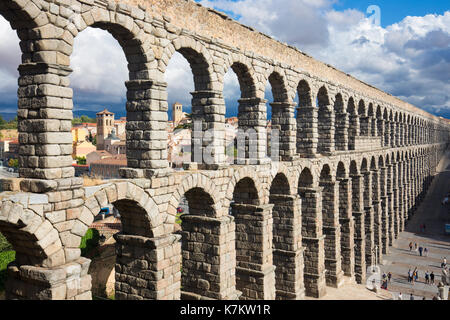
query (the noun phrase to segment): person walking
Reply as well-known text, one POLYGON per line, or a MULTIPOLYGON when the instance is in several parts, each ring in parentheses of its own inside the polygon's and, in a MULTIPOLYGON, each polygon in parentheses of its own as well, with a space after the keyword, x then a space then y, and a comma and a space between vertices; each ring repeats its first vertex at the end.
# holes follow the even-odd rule
POLYGON ((413 244, 411 241, 409 245, 410 251, 412 251, 413 245, 413 244))
POLYGON ((433 270, 430 275, 430 282, 433 286, 434 284, 435 276, 433 270))
POLYGON ((423 256, 423 247, 421 246, 419 246, 419 250, 418 248, 420 256, 423 256))
POLYGON ((428 269, 425 273, 425 280, 426 284, 429 284, 430 282, 428 269))
POLYGON ((445 256, 443 259, 443 261, 441 265, 442 268, 445 268, 447 265, 447 261, 445 256))
POLYGON ((403 300, 403 297, 401 291, 398 296, 398 300, 403 300))
POLYGON ((411 294, 410 299, 411 300, 415 300, 413 294, 411 294))
POLYGON ((414 243, 414 250, 417 251, 418 249, 418 244, 416 243, 414 243))
POLYGON ((390 283, 392 278, 392 274, 390 271, 388 274, 388 282, 390 283))
POLYGON ((408 272, 408 283, 411 283, 412 281, 412 276, 411 269, 409 269, 408 272))
POLYGON ((428 257, 428 249, 426 246, 424 249, 424 256, 427 257, 428 257))

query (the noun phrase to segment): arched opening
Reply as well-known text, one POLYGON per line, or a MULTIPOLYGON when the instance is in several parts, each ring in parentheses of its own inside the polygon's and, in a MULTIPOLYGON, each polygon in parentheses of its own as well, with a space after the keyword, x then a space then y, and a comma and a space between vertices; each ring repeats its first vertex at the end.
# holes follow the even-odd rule
MULTIPOLYGON (((25 63, 26 56, 22 56, 21 46, 19 46, 20 40, 17 33, 11 26, 17 25, 19 21, 32 27, 33 23, 29 21, 29 16, 13 3, 3 2, 0 6, 0 59, 1 63, 0 68, 0 94, 1 98, 0 107, 0 175, 5 179, 17 178, 22 167, 26 169, 28 156, 24 151, 25 139, 19 139, 18 120, 24 120, 29 107, 29 100, 24 104, 24 92, 18 92, 19 67, 23 58, 25 63)), ((3 199, 0 214, 0 221, 0 300, 18 298, 12 295, 10 283, 12 279, 8 272, 8 264, 12 267, 24 265, 32 265, 41 266, 49 256, 39 244, 34 234, 30 232, 18 215, 19 211, 17 204, 7 203, 3 199), (11 221, 7 221, 9 213, 16 217, 11 216, 11 221), (7 286, 9 292, 4 292, 7 286)))
MULTIPOLYGON (((111 28, 104 25, 95 25, 80 32, 74 40, 73 49, 70 62, 73 71, 69 77, 73 94, 73 117, 74 129, 72 130, 73 142, 72 158, 79 165, 89 166, 92 162, 97 162, 92 168, 92 176, 112 178, 119 178, 116 168, 110 170, 110 174, 102 170, 105 163, 101 158, 94 156, 98 151, 107 151, 108 157, 119 156, 118 150, 112 146, 126 145, 126 134, 124 118, 127 114, 125 106, 127 101, 125 83, 128 79, 128 70, 126 57, 120 43, 122 40, 116 40, 112 34, 108 32, 111 28), (104 52, 108 52, 108 59, 104 58, 104 52), (110 134, 114 133, 115 137, 110 134), (122 118, 122 122, 118 121, 122 118)), ((127 167, 126 155, 122 154, 123 167, 127 167)))
POLYGON ((273 205, 261 205, 258 192, 254 181, 247 177, 240 180, 236 185, 234 189, 233 196, 234 203, 231 204, 232 214, 235 220, 236 228, 236 289, 242 292, 241 300, 275 299, 275 274, 273 264, 273 248, 272 244, 273 234, 272 211, 273 205))
MULTIPOLYGON (((225 106, 222 93, 210 90, 211 80, 208 62, 202 54, 189 47, 182 47, 175 51, 171 57, 165 70, 164 76, 167 83, 168 107, 165 101, 160 101, 160 105, 165 105, 165 110, 169 107, 172 120, 169 124, 169 138, 170 144, 166 146, 170 161, 171 167, 182 167, 183 163, 193 162, 198 163, 217 163, 217 161, 225 161, 225 151, 223 147, 223 138, 221 147, 207 155, 205 148, 212 142, 213 137, 203 133, 214 127, 210 120, 213 113, 219 117, 218 121, 223 127, 217 129, 223 133, 225 124, 225 106), (211 100, 214 100, 216 108, 211 108, 211 100), (223 103, 216 103, 219 99, 223 103)), ((161 122, 167 120, 167 112, 161 115, 161 122)))

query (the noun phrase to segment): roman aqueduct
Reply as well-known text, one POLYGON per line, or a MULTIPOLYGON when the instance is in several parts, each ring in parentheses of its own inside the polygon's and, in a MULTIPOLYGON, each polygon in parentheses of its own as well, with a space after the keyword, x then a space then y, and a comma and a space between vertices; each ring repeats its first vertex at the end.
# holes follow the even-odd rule
POLYGON ((364 284, 367 267, 385 255, 425 194, 449 141, 449 128, 446 122, 314 59, 293 48, 234 21, 223 14, 186 0, 2 0, 0 4, 0 14, 8 20, 20 39, 22 63, 19 67, 18 109, 20 153, 20 179, 4 181, 0 214, 0 230, 15 247, 17 260, 8 266, 6 299, 91 299, 91 277, 88 273, 89 260, 80 256, 80 241, 102 206, 112 203, 121 211, 123 230, 116 238, 116 299, 301 299, 307 296, 322 297, 329 286, 339 287, 345 276, 364 284), (127 82, 127 168, 121 169, 122 178, 101 186, 83 187, 83 179, 74 177, 71 128, 73 101, 69 80, 71 55, 75 37, 86 28, 101 28, 112 34, 122 47, 128 62, 129 78, 127 82), (192 163, 186 171, 176 172, 169 169, 167 158, 167 94, 164 73, 174 51, 180 53, 190 62, 195 84, 192 102, 194 120, 203 120, 203 130, 214 130, 208 145, 213 146, 214 164, 192 163), (238 76, 242 95, 239 101, 239 126, 244 129, 253 128, 259 134, 250 144, 258 146, 253 165, 224 164, 225 103, 223 95, 224 75, 230 67, 238 76), (266 158, 267 107, 264 92, 267 81, 273 89, 272 128, 280 129, 279 162, 266 158), (183 196, 189 201, 189 214, 182 217, 182 232, 175 232, 176 207, 183 196), (293 101, 298 93, 299 105, 293 101))

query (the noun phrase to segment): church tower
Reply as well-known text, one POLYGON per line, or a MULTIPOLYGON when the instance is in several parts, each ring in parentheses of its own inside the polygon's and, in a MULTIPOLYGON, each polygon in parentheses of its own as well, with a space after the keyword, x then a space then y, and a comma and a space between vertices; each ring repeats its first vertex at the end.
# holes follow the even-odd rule
POLYGON ((96 114, 97 122, 97 150, 104 150, 105 147, 104 142, 106 138, 110 135, 114 126, 115 119, 114 118, 114 113, 109 112, 106 108, 103 111, 96 114))
POLYGON ((173 104, 172 109, 172 120, 173 118, 174 127, 176 127, 180 122, 183 118, 183 115, 182 104, 181 104, 177 102, 173 104))

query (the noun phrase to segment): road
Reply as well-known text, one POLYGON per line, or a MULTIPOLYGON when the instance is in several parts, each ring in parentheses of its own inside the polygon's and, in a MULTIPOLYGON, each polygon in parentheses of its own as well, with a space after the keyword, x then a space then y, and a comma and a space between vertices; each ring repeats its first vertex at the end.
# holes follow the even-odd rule
POLYGON ((18 173, 14 173, 8 172, 6 167, 0 167, 0 179, 11 178, 16 178, 18 177, 18 173))
POLYGON ((391 249, 389 255, 383 257, 381 269, 386 273, 392 272, 393 276, 393 280, 387 289, 396 295, 399 291, 403 294, 403 299, 409 300, 412 293, 416 300, 424 297, 428 300, 437 295, 438 291, 437 286, 426 284, 424 279, 426 271, 434 272, 435 276, 435 284, 439 283, 442 271, 440 267, 442 261, 444 257, 450 258, 450 236, 445 235, 444 230, 445 224, 450 222, 450 205, 443 206, 441 203, 442 200, 450 190, 450 152, 448 150, 438 166, 436 176, 428 191, 427 195, 415 214, 407 224, 405 232, 401 233, 391 249), (410 252, 409 247, 409 242, 416 243, 420 246, 428 248, 429 252, 428 257, 421 257, 419 253, 414 250, 410 252), (407 281, 408 268, 413 270, 416 266, 419 271, 419 281, 412 285, 407 281), (426 227, 425 232, 420 232, 420 225, 425 223, 426 227))

